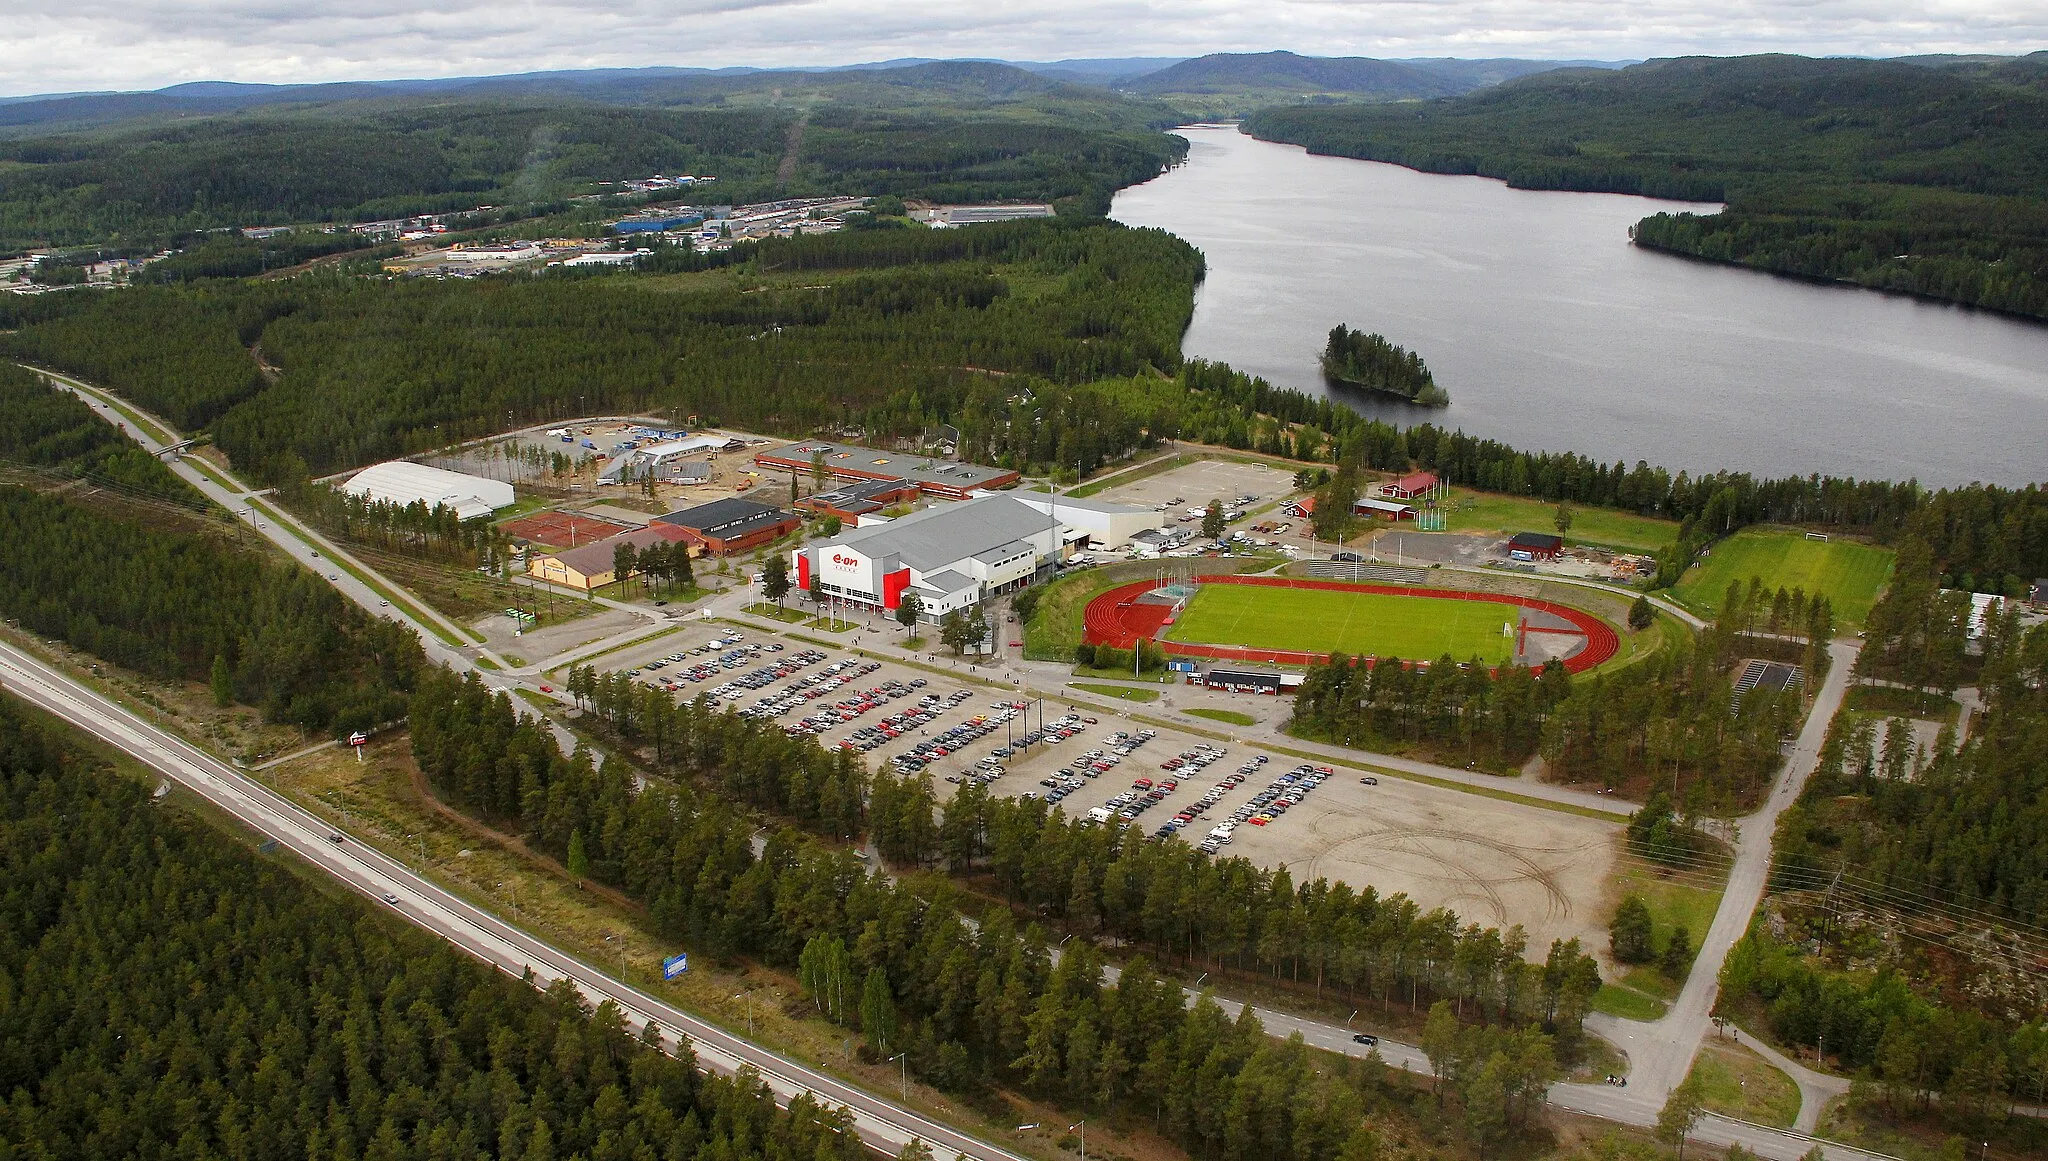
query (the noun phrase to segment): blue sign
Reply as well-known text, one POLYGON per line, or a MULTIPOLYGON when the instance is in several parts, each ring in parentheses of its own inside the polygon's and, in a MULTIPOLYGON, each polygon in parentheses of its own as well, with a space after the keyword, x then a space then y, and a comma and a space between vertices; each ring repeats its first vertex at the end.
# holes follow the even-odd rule
POLYGON ((672 980, 687 971, 688 965, 687 953, 681 953, 667 958, 663 962, 663 975, 665 980, 672 980))

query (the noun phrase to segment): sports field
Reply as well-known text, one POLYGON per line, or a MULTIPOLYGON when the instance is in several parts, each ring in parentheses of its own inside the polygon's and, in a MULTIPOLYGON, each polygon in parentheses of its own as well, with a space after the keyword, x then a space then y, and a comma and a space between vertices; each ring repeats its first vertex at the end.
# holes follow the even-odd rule
POLYGON ((1503 626, 1516 623, 1516 608, 1506 604, 1323 589, 1298 589, 1236 584, 1204 584, 1182 612, 1167 636, 1172 641, 1221 645, 1241 645, 1324 654, 1332 652, 1431 661, 1447 653, 1460 662, 1476 656, 1490 664, 1504 663, 1514 655, 1515 638, 1503 635, 1503 626))
POLYGON ((1716 544, 1696 568, 1690 569, 1672 593, 1680 602, 1697 613, 1710 616, 1717 611, 1731 580, 1746 586, 1752 576, 1760 577, 1765 586, 1774 591, 1779 587, 1824 593, 1831 601, 1838 626, 1861 626, 1889 575, 1893 553, 1888 549, 1842 540, 1813 541, 1797 530, 1746 530, 1716 544))

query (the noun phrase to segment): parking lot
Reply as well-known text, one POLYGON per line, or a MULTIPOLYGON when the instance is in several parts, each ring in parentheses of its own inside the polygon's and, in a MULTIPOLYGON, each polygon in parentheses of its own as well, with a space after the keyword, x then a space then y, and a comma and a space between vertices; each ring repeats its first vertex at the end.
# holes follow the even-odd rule
MULTIPOLYGON (((1152 508, 1170 504, 1177 509, 1206 506, 1212 499, 1229 502, 1248 495, 1260 498, 1251 507, 1258 508, 1282 499, 1293 491, 1292 474, 1275 468, 1225 460, 1203 460, 1125 484, 1107 488, 1095 498, 1107 503, 1152 508)), ((1185 512, 1174 512, 1175 520, 1185 512)))
POLYGON ((997 794, 1048 799, 1072 816, 1140 828, 1145 835, 1176 835, 1211 852, 1293 870, 1297 883, 1320 875, 1385 894, 1404 892, 1423 908, 1449 907, 1469 922, 1524 925, 1533 948, 1573 936, 1599 947, 1611 901, 1604 896, 1618 853, 1619 825, 1301 759, 1261 747, 1140 723, 1110 711, 981 684, 962 671, 958 676, 753 629, 708 622, 606 659, 605 667, 638 668, 637 677, 686 698, 704 694, 792 733, 812 733, 823 745, 857 750, 875 768, 929 773, 943 801, 971 779, 997 794))

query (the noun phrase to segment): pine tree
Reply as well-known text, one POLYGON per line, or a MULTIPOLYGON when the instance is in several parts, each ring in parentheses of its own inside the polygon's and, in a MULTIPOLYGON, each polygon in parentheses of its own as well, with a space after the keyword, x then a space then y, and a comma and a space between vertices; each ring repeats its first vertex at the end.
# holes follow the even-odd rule
POLYGON ((234 702, 234 689, 233 676, 224 653, 216 653, 213 660, 210 681, 212 695, 216 706, 225 708, 234 702))

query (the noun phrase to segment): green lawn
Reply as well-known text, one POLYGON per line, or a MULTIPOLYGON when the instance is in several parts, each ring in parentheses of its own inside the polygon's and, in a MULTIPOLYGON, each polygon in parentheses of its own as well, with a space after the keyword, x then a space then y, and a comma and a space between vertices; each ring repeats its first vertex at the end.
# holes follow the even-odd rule
POLYGON ((1159 691, 1147 689, 1138 689, 1088 682, 1068 682, 1069 687, 1086 692, 1117 699, 1145 703, 1156 701, 1160 696, 1159 691))
POLYGON ((1759 1055, 1741 1045, 1710 1039, 1700 1050, 1691 1073, 1700 1082, 1704 1104, 1708 1109, 1758 1123, 1785 1128, 1792 1126, 1802 1105, 1798 1088, 1791 1079, 1759 1055))
MULTIPOLYGON (((1446 530, 1453 532, 1492 531, 1554 533, 1556 505, 1522 497, 1454 489, 1450 499, 1446 530)), ((1566 536, 1567 542, 1627 550, 1647 554, 1675 543, 1678 531, 1677 522, 1644 517, 1612 509, 1574 505, 1572 522, 1566 536)))
POLYGON ((1514 607, 1497 603, 1330 590, 1289 589, 1254 585, 1214 584, 1202 586, 1169 632, 1175 641, 1274 648, 1319 653, 1338 652, 1431 661, 1447 653, 1461 662, 1476 656, 1493 665, 1512 657, 1514 639, 1501 631, 1516 618, 1514 607))
POLYGON ((1832 603, 1838 627, 1860 627, 1889 575, 1893 554, 1891 550, 1844 540, 1813 541, 1797 530, 1749 529, 1717 543, 1671 592, 1674 598, 1698 614, 1711 615, 1717 611, 1731 580, 1746 586, 1752 576, 1760 577, 1767 589, 1796 588, 1825 594, 1832 603))
POLYGON ((1256 719, 1251 715, 1232 710, 1205 708, 1193 708, 1185 711, 1188 715, 1216 721, 1235 726, 1248 727, 1256 724, 1256 719))

